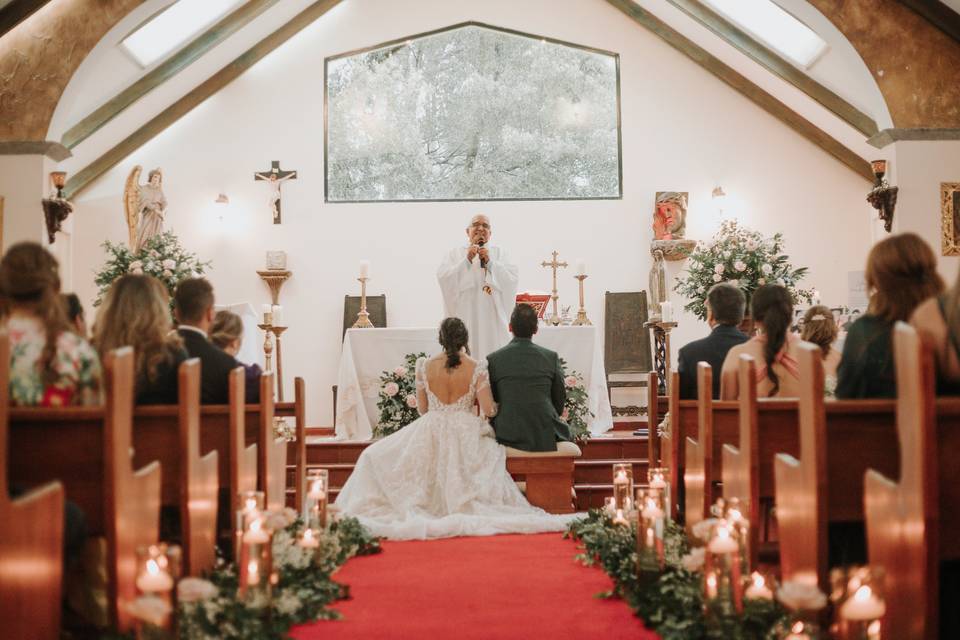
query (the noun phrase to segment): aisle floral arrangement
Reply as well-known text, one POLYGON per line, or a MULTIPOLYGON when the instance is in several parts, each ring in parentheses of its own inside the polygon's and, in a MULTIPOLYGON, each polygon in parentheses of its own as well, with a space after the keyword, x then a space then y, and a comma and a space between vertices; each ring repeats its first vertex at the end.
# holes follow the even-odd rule
MULTIPOLYGON (((614 580, 614 590, 598 597, 621 597, 646 624, 664 640, 724 639, 763 640, 774 637, 788 625, 788 611, 773 598, 772 590, 764 597, 745 597, 741 614, 731 610, 720 610, 705 602, 703 569, 705 555, 703 546, 693 546, 681 526, 671 521, 665 521, 663 529, 663 567, 643 572, 638 550, 637 522, 615 521, 608 510, 593 509, 584 518, 576 520, 570 524, 566 535, 580 542, 584 550, 576 559, 588 566, 600 566, 614 580)), ((713 522, 708 520, 700 524, 695 532, 704 540, 713 522)))
MULTIPOLYGON (((380 413, 377 425, 373 428, 373 438, 378 439, 395 433, 418 418, 415 378, 416 361, 421 357, 426 357, 426 353, 413 353, 405 355, 404 364, 381 374, 377 407, 380 413)), ((560 361, 566 389, 566 399, 562 417, 569 425, 575 441, 583 441, 589 437, 587 419, 594 416, 588 407, 588 393, 585 387, 582 374, 574 370, 568 371, 566 363, 561 357, 560 361)))
POLYGON ((780 284, 790 291, 795 304, 804 301, 809 304, 813 301, 814 291, 799 288, 798 283, 808 272, 807 267, 793 268, 785 252, 782 234, 778 233, 769 238, 755 231, 740 227, 736 221, 725 221, 709 243, 700 243, 690 255, 685 275, 679 276, 674 290, 690 300, 683 308, 693 313, 702 320, 706 319, 706 309, 704 304, 706 293, 715 283, 728 282, 740 288, 746 295, 748 302, 756 289, 763 284, 780 284))
POLYGON ((151 275, 163 283, 172 299, 176 285, 183 279, 203 275, 212 263, 199 260, 196 254, 184 250, 175 234, 170 230, 149 239, 140 254, 136 254, 124 243, 114 243, 107 240, 101 245, 107 254, 107 261, 95 275, 95 282, 98 287, 98 296, 93 306, 99 306, 114 281, 127 273, 151 275))

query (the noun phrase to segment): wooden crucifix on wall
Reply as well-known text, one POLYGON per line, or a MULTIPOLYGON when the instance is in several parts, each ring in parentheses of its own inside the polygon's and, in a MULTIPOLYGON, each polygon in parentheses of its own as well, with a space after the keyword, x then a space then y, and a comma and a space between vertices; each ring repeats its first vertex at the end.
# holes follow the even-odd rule
POLYGON ((260 181, 268 181, 271 187, 270 200, 270 205, 274 224, 280 224, 281 220, 281 187, 282 183, 288 180, 297 178, 297 170, 281 170, 279 161, 272 161, 270 170, 263 172, 259 172, 255 173, 255 180, 260 181))

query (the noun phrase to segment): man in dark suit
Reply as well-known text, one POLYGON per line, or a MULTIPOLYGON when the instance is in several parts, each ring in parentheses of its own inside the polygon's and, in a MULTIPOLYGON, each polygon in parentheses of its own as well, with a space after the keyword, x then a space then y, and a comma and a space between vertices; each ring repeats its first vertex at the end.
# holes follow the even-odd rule
MULTIPOLYGON (((201 364, 201 403, 206 404, 227 404, 229 400, 229 373, 240 364, 234 357, 226 353, 209 341, 208 332, 214 317, 214 296, 213 289, 209 282, 201 277, 182 280, 178 285, 174 295, 175 314, 178 322, 178 332, 190 357, 200 358, 201 364)), ((248 394, 245 400, 249 403, 259 402, 259 389, 255 395, 248 394)))
POLYGON ((745 297, 738 287, 725 283, 715 285, 709 290, 705 304, 707 312, 707 322, 713 330, 709 336, 689 343, 679 350, 678 359, 678 368, 680 383, 680 399, 697 399, 697 364, 702 361, 707 362, 714 371, 712 395, 714 399, 720 398, 720 371, 727 354, 731 348, 748 340, 748 336, 738 330, 738 326, 743 319, 745 308, 745 297))
POLYGON ((571 441, 569 426, 560 418, 566 399, 564 378, 557 353, 532 343, 532 336, 536 333, 538 320, 536 311, 528 304, 517 304, 512 313, 509 328, 515 337, 508 345, 488 355, 489 374, 494 400, 499 403, 499 410, 492 423, 499 443, 526 451, 557 451, 556 441, 571 441))

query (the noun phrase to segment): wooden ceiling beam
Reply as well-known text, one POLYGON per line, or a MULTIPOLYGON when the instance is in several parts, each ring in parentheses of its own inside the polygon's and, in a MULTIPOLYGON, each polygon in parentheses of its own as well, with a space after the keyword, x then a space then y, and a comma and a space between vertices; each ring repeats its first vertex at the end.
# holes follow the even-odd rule
POLYGON ((266 56, 341 2, 343 0, 318 0, 275 31, 252 47, 164 110, 91 163, 76 173, 66 182, 65 196, 71 198, 87 187, 95 180, 213 95, 222 89, 266 56))
POLYGON ((618 9, 632 20, 658 37, 780 121, 836 159, 860 176, 872 184, 874 177, 869 162, 864 159, 756 84, 631 0, 606 0, 609 4, 618 9))
POLYGON ((933 25, 956 41, 960 43, 960 15, 947 5, 937 0, 899 0, 901 4, 905 5, 923 17, 933 25))

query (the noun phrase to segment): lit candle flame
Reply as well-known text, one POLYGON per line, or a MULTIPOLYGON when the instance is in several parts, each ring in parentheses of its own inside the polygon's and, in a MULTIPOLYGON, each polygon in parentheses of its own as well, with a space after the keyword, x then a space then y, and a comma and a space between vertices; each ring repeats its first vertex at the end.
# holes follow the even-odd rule
POLYGON ((858 588, 853 597, 857 601, 862 602, 866 602, 870 600, 872 596, 872 591, 868 585, 863 585, 858 588))
POLYGON ((153 559, 149 559, 146 564, 146 569, 148 574, 153 575, 158 575, 160 572, 160 568, 157 562, 153 559))
POLYGON ((250 522, 250 532, 259 532, 262 526, 262 522, 259 518, 250 522))
POLYGON ((794 623, 794 624, 791 630, 793 633, 798 634, 802 633, 804 630, 804 624, 801 620, 794 623))
POLYGON ((312 541, 313 539, 313 533, 312 529, 309 529, 309 528, 304 531, 303 536, 304 541, 312 541))
POLYGON ((245 502, 245 510, 247 511, 251 511, 255 509, 256 507, 256 500, 252 498, 247 498, 245 502))
POLYGON ((751 577, 753 581, 753 585, 757 588, 763 588, 765 585, 765 580, 763 576, 757 572, 754 572, 751 577))
POLYGON ((717 537, 721 539, 726 539, 730 537, 730 531, 728 527, 724 526, 720 526, 717 530, 717 537))

